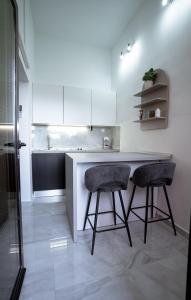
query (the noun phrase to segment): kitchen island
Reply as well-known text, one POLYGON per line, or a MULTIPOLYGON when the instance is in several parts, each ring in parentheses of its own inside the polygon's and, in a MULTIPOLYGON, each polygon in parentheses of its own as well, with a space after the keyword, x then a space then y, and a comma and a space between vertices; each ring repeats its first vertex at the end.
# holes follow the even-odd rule
POLYGON ((32 149, 32 166, 33 188, 34 196, 38 197, 42 196, 63 195, 65 188, 65 154, 69 152, 70 153, 108 153, 119 152, 119 149, 113 149, 93 148, 73 148, 59 147, 61 148, 39 149, 32 149))
MULTIPOLYGON (((88 192, 84 184, 84 176, 85 172, 88 168, 102 164, 127 164, 131 166, 131 176, 134 170, 139 166, 151 162, 156 162, 169 160, 172 158, 172 154, 158 153, 149 153, 127 152, 118 152, 116 153, 67 153, 66 157, 66 208, 72 236, 75 243, 77 240, 77 231, 82 230, 87 202, 88 196, 88 192)), ((111 193, 102 193, 100 201, 100 211, 107 210, 111 210, 111 193)), ((98 227, 113 225, 113 219, 112 215, 109 214, 98 217, 98 227)), ((141 207, 145 202, 145 189, 138 189, 135 198, 135 206, 137 201, 141 207)), ((132 184, 129 182, 127 191, 123 191, 124 202, 127 209, 129 199, 132 189, 132 184)), ((95 195, 93 195, 90 208, 91 212, 95 212, 95 195)), ((116 193, 116 209, 119 214, 121 213, 118 196, 116 193)), ((154 195, 154 200, 156 205, 158 192, 156 188, 154 195)), ((131 216, 130 221, 136 220, 136 216, 131 216)), ((144 212, 140 210, 140 216, 144 212)), ((86 228, 90 228, 88 223, 86 228)), ((120 220, 118 220, 119 224, 120 220)))

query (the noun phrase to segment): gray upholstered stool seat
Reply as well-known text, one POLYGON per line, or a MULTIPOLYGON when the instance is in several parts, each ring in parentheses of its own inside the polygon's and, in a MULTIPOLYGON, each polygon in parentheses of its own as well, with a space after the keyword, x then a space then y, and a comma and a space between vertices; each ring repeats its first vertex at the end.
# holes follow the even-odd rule
POLYGON ((118 191, 123 189, 121 183, 116 181, 117 182, 106 183, 99 186, 99 191, 104 192, 113 192, 118 191))
POLYGON ((130 167, 126 165, 102 165, 100 166, 92 167, 85 172, 85 185, 89 192, 89 196, 86 210, 83 230, 85 230, 87 220, 89 222, 91 227, 93 230, 92 247, 91 254, 93 254, 94 250, 95 241, 96 233, 101 232, 113 230, 115 229, 126 228, 129 239, 130 245, 132 246, 131 238, 129 229, 126 217, 124 205, 121 190, 126 190, 129 178, 130 171, 130 167), (114 225, 116 225, 116 217, 118 217, 124 225, 118 227, 107 229, 97 231, 97 219, 99 214, 105 214, 107 213, 112 213, 114 220, 114 225), (103 192, 112 192, 113 211, 109 211, 99 212, 99 208, 100 194, 103 192), (119 216, 120 215, 116 212, 115 203, 115 192, 118 192, 123 214, 123 217, 119 216), (97 193, 96 208, 95 213, 91 214, 90 215, 89 211, 92 195, 92 193, 97 193), (93 216, 91 215, 95 216, 94 223, 94 227, 89 217, 89 216, 93 216))
POLYGON ((170 219, 172 223, 173 229, 176 236, 176 230, 172 213, 168 196, 166 186, 172 184, 174 172, 175 170, 176 164, 172 162, 164 162, 162 163, 153 163, 141 166, 136 169, 131 180, 134 184, 133 190, 127 214, 127 220, 128 220, 130 212, 134 214, 141 220, 145 223, 144 237, 144 241, 146 244, 147 228, 147 224, 153 222, 166 220, 170 219), (164 192, 169 214, 168 214, 154 205, 153 201, 154 189, 156 187, 163 187, 164 192), (137 186, 141 188, 146 188, 146 206, 132 207, 132 203, 134 198, 135 191, 137 186), (153 211, 154 208, 162 213, 166 217, 155 220, 153 220, 153 211), (145 208, 145 219, 143 220, 134 210, 141 208, 145 208), (151 209, 151 218, 152 220, 148 220, 148 210, 149 206, 151 209), (149 205, 149 191, 151 188, 151 205, 149 205))

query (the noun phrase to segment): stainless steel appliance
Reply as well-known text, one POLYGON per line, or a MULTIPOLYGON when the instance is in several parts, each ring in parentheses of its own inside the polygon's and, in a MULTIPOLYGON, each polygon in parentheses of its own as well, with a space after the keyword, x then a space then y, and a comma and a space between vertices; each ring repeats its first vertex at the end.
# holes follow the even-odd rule
POLYGON ((103 148, 106 149, 111 149, 112 147, 112 139, 111 138, 106 136, 106 137, 103 138, 103 148))

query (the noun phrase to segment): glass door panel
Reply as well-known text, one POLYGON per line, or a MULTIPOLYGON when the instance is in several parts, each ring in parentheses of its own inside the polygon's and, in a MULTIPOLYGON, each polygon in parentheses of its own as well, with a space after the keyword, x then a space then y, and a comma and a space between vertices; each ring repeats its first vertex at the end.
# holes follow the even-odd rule
POLYGON ((14 8, 11 0, 1 0, 0 3, 0 300, 9 300, 21 266, 20 245, 18 214, 18 208, 19 192, 17 186, 17 155, 16 126, 17 120, 15 120, 16 78, 16 71, 15 42, 16 40, 14 8))

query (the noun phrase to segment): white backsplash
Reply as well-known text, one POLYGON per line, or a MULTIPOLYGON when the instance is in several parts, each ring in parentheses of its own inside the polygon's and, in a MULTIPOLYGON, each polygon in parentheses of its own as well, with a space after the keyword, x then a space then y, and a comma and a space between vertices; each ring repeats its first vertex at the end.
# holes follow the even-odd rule
POLYGON ((49 148, 58 149, 73 149, 82 148, 83 150, 94 149, 103 149, 103 138, 107 136, 112 140, 112 149, 120 149, 120 127, 92 127, 92 131, 90 127, 84 127, 54 126, 32 125, 32 146, 33 150, 44 150, 49 148))

